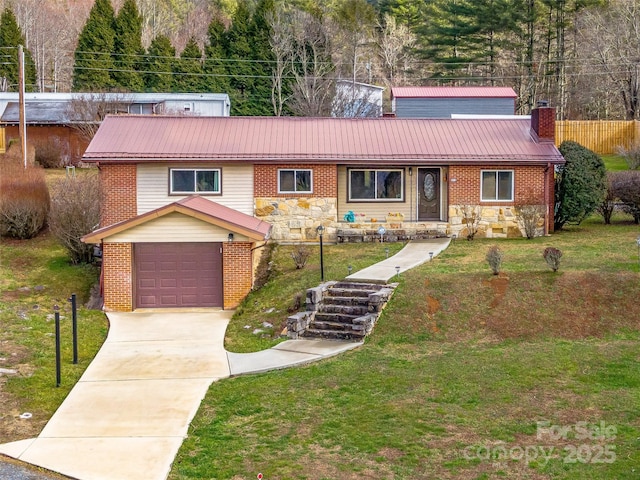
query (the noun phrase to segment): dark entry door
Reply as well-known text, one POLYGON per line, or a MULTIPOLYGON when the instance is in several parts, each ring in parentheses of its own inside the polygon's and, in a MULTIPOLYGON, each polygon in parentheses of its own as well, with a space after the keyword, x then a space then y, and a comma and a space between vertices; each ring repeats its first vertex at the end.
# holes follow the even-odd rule
POLYGON ((418 168, 418 220, 440 220, 440 209, 441 203, 440 199, 441 195, 440 188, 440 168, 418 168))
POLYGON ((181 307, 219 307, 223 305, 222 270, 221 243, 136 243, 134 249, 136 269, 136 308, 181 307))

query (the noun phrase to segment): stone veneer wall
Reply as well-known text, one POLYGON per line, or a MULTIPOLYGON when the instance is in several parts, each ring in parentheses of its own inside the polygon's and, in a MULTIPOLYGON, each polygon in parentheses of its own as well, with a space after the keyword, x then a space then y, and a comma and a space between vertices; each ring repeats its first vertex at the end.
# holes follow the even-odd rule
POLYGON ((327 240, 334 240, 336 231, 335 224, 337 217, 337 198, 293 198, 271 197, 255 198, 255 216, 259 219, 272 224, 271 239, 278 241, 290 241, 294 242, 305 241, 317 241, 316 228, 321 224, 326 227, 325 234, 327 240))
MULTIPOLYGON (((496 238, 514 238, 524 236, 524 233, 518 224, 516 213, 514 207, 510 206, 481 206, 481 219, 479 223, 477 237, 496 238)), ((459 205, 449 205, 449 233, 458 237, 466 238, 467 232, 467 228, 463 218, 463 206, 459 205)), ((538 231, 537 235, 543 235, 544 231, 544 219, 538 224, 538 231)))

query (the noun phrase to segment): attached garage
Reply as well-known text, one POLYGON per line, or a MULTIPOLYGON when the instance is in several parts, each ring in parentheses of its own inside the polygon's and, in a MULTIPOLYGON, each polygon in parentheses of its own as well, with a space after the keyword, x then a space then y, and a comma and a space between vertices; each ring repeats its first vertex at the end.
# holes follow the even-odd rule
POLYGON ((84 242, 100 244, 103 250, 102 287, 105 309, 109 311, 128 311, 144 308, 195 308, 200 307, 235 308, 252 288, 254 267, 262 251, 261 247, 269 237, 271 225, 255 218, 198 196, 191 196, 123 222, 102 228, 83 237, 84 242))
POLYGON ((134 248, 135 284, 135 308, 190 307, 223 307, 222 242, 214 243, 135 243, 134 248))

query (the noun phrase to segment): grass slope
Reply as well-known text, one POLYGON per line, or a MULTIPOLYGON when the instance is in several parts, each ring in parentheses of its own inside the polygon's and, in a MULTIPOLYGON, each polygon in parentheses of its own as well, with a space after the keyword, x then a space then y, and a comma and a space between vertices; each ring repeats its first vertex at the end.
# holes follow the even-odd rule
MULTIPOLYGON (((253 479, 261 471, 266 479, 400 479, 577 478, 608 479, 637 478, 640 461, 640 373, 638 347, 640 336, 640 270, 635 242, 639 227, 622 223, 606 227, 595 219, 549 237, 529 240, 455 242, 438 258, 401 276, 399 287, 365 346, 335 358, 308 366, 221 381, 211 387, 174 464, 170 479, 253 479), (492 276, 484 258, 488 247, 496 242, 505 253, 502 275, 492 276), (552 245, 564 251, 560 271, 555 274, 544 264, 542 249, 552 245)), ((294 272, 276 278, 268 289, 291 288, 294 272)), ((288 252, 281 246, 274 261, 284 263, 288 252)), ((260 306, 259 291, 251 300, 260 306)))

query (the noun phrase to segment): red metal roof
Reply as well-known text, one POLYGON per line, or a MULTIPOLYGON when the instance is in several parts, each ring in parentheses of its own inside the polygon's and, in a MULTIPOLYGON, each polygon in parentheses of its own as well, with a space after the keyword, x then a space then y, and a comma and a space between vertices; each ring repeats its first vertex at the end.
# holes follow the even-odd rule
POLYGON ((469 87, 426 86, 424 87, 395 87, 391 89, 391 97, 394 98, 517 98, 515 91, 510 87, 469 86, 469 87))
POLYGON ((476 120, 375 118, 361 119, 280 117, 185 117, 126 115, 106 117, 83 157, 84 161, 106 163, 130 163, 184 160, 229 162, 248 161, 254 163, 277 162, 336 163, 344 164, 439 163, 506 162, 510 163, 563 162, 562 157, 553 143, 538 143, 531 137, 529 120, 476 120))
POLYGON ((206 222, 246 236, 254 240, 265 240, 269 238, 271 225, 256 218, 207 199, 196 195, 193 195, 180 200, 113 225, 101 228, 82 237, 82 241, 86 243, 99 243, 105 238, 173 212, 177 212, 197 218, 206 222))

